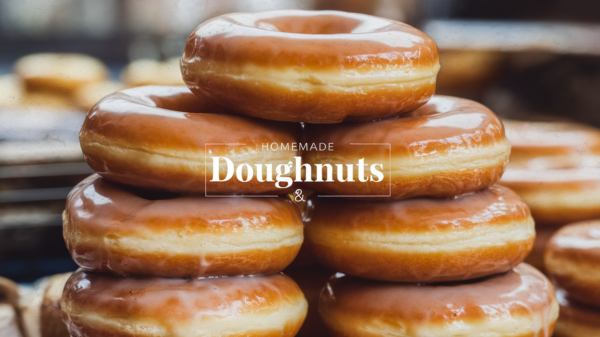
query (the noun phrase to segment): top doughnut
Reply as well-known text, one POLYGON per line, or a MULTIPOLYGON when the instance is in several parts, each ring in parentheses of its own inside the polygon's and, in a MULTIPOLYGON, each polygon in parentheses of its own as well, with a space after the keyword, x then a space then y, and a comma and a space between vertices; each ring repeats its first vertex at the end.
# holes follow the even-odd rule
POLYGON ((314 123, 338 123, 344 120, 363 122, 393 116, 413 110, 426 103, 435 91, 436 74, 439 70, 438 51, 432 39, 417 29, 399 22, 367 15, 332 11, 281 10, 256 13, 233 13, 214 18, 198 26, 188 39, 181 63, 183 78, 192 92, 245 115, 274 120, 314 123))

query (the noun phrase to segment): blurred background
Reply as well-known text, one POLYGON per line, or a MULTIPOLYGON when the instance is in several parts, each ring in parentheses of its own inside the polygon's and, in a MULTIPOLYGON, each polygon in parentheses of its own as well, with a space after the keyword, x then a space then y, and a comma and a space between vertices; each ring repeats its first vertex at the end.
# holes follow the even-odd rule
POLYGON ((440 48, 442 69, 438 78, 438 93, 470 98, 485 104, 503 118, 517 119, 574 121, 600 127, 600 1, 593 0, 227 0, 0 0, 0 156, 0 275, 21 282, 30 282, 45 275, 71 271, 76 268, 63 243, 61 215, 68 190, 92 172, 84 161, 78 143, 78 132, 88 108, 102 96, 125 87, 152 84, 182 84, 177 62, 189 33, 200 23, 214 16, 234 11, 247 12, 275 9, 332 9, 371 14, 409 23, 423 30, 433 38, 440 48), (78 63, 85 66, 84 82, 68 90, 54 90, 51 85, 26 85, 27 71, 44 62, 54 62, 53 70, 60 74, 69 73, 78 63), (94 58, 78 57, 68 62, 24 56, 47 52, 84 54, 94 58))

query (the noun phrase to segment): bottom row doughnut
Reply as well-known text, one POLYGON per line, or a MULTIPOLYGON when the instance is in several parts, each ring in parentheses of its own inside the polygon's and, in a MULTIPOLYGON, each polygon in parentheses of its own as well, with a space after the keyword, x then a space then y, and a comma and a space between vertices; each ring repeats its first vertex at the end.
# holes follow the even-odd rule
POLYGON ((181 279, 150 277, 121 277, 110 274, 85 272, 80 270, 73 274, 66 284, 61 305, 65 322, 71 336, 112 336, 116 337, 173 336, 189 337, 196 336, 274 336, 282 337, 295 336, 305 319, 308 305, 303 293, 292 279, 282 274, 266 276, 254 276, 198 279, 181 279))
MULTIPOLYGON (((200 279, 173 279, 153 277, 123 277, 80 270, 72 275, 65 287, 62 302, 63 318, 72 336, 187 336, 295 336, 306 318, 308 306, 302 291, 290 277, 283 275, 208 278, 200 279)), ((323 286, 317 308, 330 336, 414 336, 443 336, 447 337, 470 336, 520 336, 547 337, 552 335, 558 312, 558 305, 552 286, 545 276, 529 265, 522 264, 509 272, 472 281, 423 285, 366 280, 337 273, 325 284, 324 277, 312 278, 323 286)), ((323 326, 313 318, 314 326, 323 326)), ((304 278, 303 272, 296 277, 304 278)))

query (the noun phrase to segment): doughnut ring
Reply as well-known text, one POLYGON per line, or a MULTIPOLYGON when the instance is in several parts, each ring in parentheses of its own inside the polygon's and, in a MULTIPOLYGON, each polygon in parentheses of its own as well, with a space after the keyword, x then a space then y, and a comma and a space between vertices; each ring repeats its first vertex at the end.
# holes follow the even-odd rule
POLYGON ((105 65, 99 60, 91 56, 80 54, 40 53, 25 56, 19 59, 15 64, 15 72, 23 81, 28 90, 39 91, 53 91, 68 94, 72 94, 82 86, 88 84, 102 82, 108 79, 109 72, 105 65))
POLYGON ((573 302, 568 299, 564 290, 559 289, 555 294, 560 305, 560 316, 556 323, 554 337, 571 337, 594 336, 600 336, 600 310, 573 302))
POLYGON ((306 182, 307 186, 319 192, 339 196, 392 198, 399 199, 421 196, 450 197, 475 191, 494 184, 503 174, 510 152, 510 145, 505 136, 502 124, 492 111, 480 104, 469 100, 445 96, 434 96, 427 104, 398 118, 360 124, 350 123, 331 125, 305 125, 308 143, 333 143, 333 151, 310 151, 304 153, 304 162, 311 164, 330 164, 334 167, 355 166, 363 158, 365 165, 381 165, 384 178, 361 181, 355 176, 354 181, 327 181, 323 172, 320 182, 316 169, 311 173, 313 182, 306 182))
POLYGON ((145 275, 171 277, 198 277, 278 273, 291 263, 299 251, 303 241, 303 225, 299 209, 286 197, 250 198, 208 198, 196 195, 173 196, 138 190, 108 181, 94 174, 77 185, 68 196, 66 210, 63 217, 65 242, 75 262, 87 271, 110 272, 122 275, 145 275))
POLYGON ((242 336, 272 336, 293 337, 300 328, 307 312, 307 302, 299 288, 290 278, 282 274, 266 276, 234 277, 197 279, 119 277, 114 275, 101 273, 90 273, 79 270, 67 281, 62 301, 63 317, 71 336, 112 336, 127 337, 184 336, 188 337, 203 336, 227 337, 242 336))
POLYGON ((372 202, 333 198, 310 199, 313 209, 309 220, 305 220, 306 245, 313 256, 323 265, 339 272, 368 279, 398 282, 435 282, 467 280, 508 271, 523 261, 531 250, 535 237, 534 222, 524 201, 509 189, 499 186, 493 186, 481 191, 451 199, 437 199, 421 198, 384 202, 372 202))
POLYGON ((600 217, 600 165, 580 166, 569 166, 558 159, 544 158, 537 158, 530 161, 528 167, 517 165, 508 167, 499 183, 510 188, 520 195, 527 203, 538 226, 554 227, 566 224, 600 217))
POLYGON ((510 142, 512 147, 510 159, 511 165, 515 164, 520 165, 527 165, 530 160, 541 157, 553 157, 557 162, 579 164, 584 156, 600 156, 600 130, 586 125, 562 122, 531 122, 511 120, 503 120, 506 132, 506 135, 510 142))
POLYGON ((320 294, 319 311, 332 337, 345 336, 361 337, 388 336, 403 336, 410 337, 433 336, 453 337, 472 336, 527 336, 548 337, 552 335, 554 324, 558 316, 558 305, 552 286, 545 276, 529 265, 522 264, 509 272, 468 283, 455 283, 431 285, 392 283, 365 280, 346 276, 334 276, 320 294))
MULTIPOLYGON (((271 181, 259 181, 256 173, 248 181, 238 180, 236 173, 227 182, 209 182, 214 179, 212 157, 227 157, 234 165, 245 163, 252 167, 256 164, 273 164, 273 172, 279 164, 289 164, 300 151, 290 149, 275 151, 262 151, 262 144, 269 143, 287 144, 297 142, 300 136, 300 126, 295 124, 260 120, 225 114, 227 111, 195 96, 185 87, 148 86, 123 90, 105 97, 90 110, 81 129, 80 142, 86 160, 93 169, 105 178, 117 182, 142 188, 183 193, 232 194, 244 194, 285 193, 271 181)), ((219 179, 226 179, 228 169, 219 160, 219 179)), ((240 177, 247 180, 249 174, 240 177)), ((289 175, 294 174, 292 167, 289 175)))
POLYGON ((194 93, 244 115, 273 120, 313 123, 338 123, 343 120, 361 122, 399 115, 423 105, 434 94, 436 78, 439 69, 438 50, 432 39, 419 30, 405 24, 369 15, 331 11, 280 10, 255 13, 238 13, 223 15, 207 21, 196 28, 188 38, 181 64, 183 79, 194 93))
POLYGON ((600 220, 571 224, 560 229, 551 239, 547 245, 544 260, 547 273, 556 285, 566 291, 570 298, 584 304, 600 308, 600 253, 600 220))

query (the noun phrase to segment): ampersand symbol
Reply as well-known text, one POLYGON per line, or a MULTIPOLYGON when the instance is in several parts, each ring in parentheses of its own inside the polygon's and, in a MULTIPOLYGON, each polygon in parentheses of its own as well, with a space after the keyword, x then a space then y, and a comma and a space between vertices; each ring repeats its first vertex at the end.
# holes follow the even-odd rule
POLYGON ((294 198, 296 202, 301 202, 305 201, 303 196, 302 194, 302 190, 300 189, 298 189, 294 192, 295 196, 294 198))

